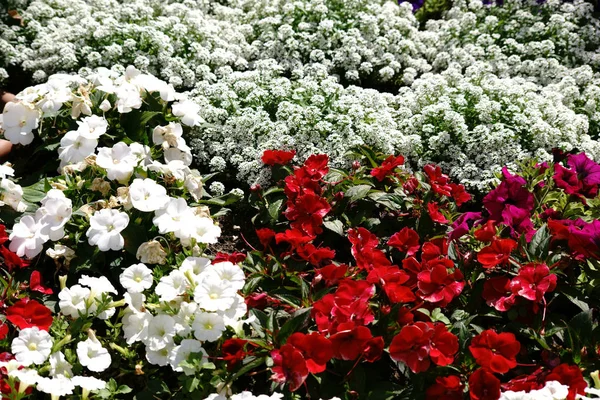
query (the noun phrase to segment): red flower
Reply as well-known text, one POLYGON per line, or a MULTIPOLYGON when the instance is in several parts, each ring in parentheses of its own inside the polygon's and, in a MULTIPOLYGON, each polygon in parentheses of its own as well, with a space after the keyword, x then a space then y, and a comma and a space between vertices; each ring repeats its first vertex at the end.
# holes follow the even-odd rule
POLYGON ((312 241, 315 237, 311 235, 307 235, 299 229, 289 229, 282 233, 277 233, 275 237, 277 245, 283 242, 288 243, 294 248, 306 243, 312 241))
POLYGON ((426 400, 463 400, 463 392, 464 386, 458 376, 454 375, 451 375, 446 377, 436 377, 436 383, 429 387, 426 392, 426 400))
POLYGON ((562 384, 569 386, 569 394, 566 400, 575 400, 577 394, 585 395, 584 389, 588 386, 583 377, 580 368, 575 365, 561 364, 552 370, 550 374, 545 377, 545 382, 552 381, 557 381, 562 384))
POLYGON ((0 254, 4 260, 4 264, 7 268, 9 272, 13 271, 16 268, 24 268, 29 266, 29 262, 21 258, 4 246, 0 246, 0 254))
POLYGON ((50 309, 36 301, 26 298, 22 298, 6 310, 6 318, 12 323, 20 329, 23 329, 33 327, 37 327, 41 330, 48 330, 52 323, 52 313, 50 309))
POLYGON ((9 236, 6 232, 6 228, 5 225, 1 224, 0 225, 0 245, 3 244, 9 240, 9 236))
POLYGON ((368 341, 365 345, 363 356, 367 362, 374 362, 381 358, 382 352, 383 354, 384 342, 383 337, 379 336, 373 338, 368 341))
POLYGON ((415 301, 415 296, 410 288, 405 284, 410 280, 410 275, 396 266, 384 266, 374 269, 367 275, 367 282, 379 284, 383 288, 391 303, 395 304, 401 302, 403 303, 415 301))
POLYGON ((464 185, 460 184, 458 184, 450 183, 449 185, 452 191, 451 196, 455 201, 456 205, 460 207, 463 204, 471 200, 471 196, 470 194, 466 192, 464 185))
POLYGON ((480 334, 473 338, 469 348, 477 363, 484 368, 496 373, 505 373, 517 366, 516 356, 519 352, 521 347, 520 343, 516 340, 515 335, 509 332, 505 332, 498 334, 493 330, 489 329, 484 331, 480 334))
POLYGON ((5 322, 0 322, 0 340, 3 340, 7 335, 9 331, 9 329, 8 324, 4 323, 5 322))
POLYGON ((422 299, 441 307, 445 307, 456 297, 461 293, 465 285, 461 271, 454 268, 454 264, 451 260, 446 258, 433 260, 426 264, 425 269, 417 275, 418 282, 417 284, 418 290, 417 295, 422 299))
POLYGON ((406 363, 411 370, 416 373, 426 371, 429 367, 432 360, 436 365, 443 366, 451 364, 458 349, 458 338, 447 330, 444 324, 438 323, 434 324, 430 322, 418 322, 403 327, 399 334, 394 337, 390 345, 389 352, 392 359, 406 363))
POLYGON ((487 280, 484 284, 482 295, 488 305, 493 307, 499 311, 504 312, 509 310, 515 303, 515 295, 512 294, 510 287, 511 280, 507 277, 495 277, 487 280))
POLYGON ((424 171, 428 177, 432 188, 434 192, 442 196, 450 197, 452 193, 452 188, 449 184, 448 186, 449 178, 447 175, 443 174, 440 167, 432 164, 424 165, 424 171))
POLYGON ((404 228, 390 237, 387 244, 392 247, 396 248, 402 252, 406 253, 407 256, 411 256, 415 254, 420 248, 419 241, 419 236, 417 232, 410 228, 404 226, 404 228))
POLYGON ((276 234, 274 233, 276 232, 271 229, 267 228, 256 229, 256 233, 262 246, 265 248, 267 248, 272 240, 274 239, 276 234))
POLYGON ((315 277, 313 280, 313 284, 316 284, 322 280, 323 280, 326 286, 331 286, 335 285, 344 277, 348 270, 348 265, 344 264, 338 265, 330 264, 322 268, 315 269, 315 277))
POLYGON ((536 264, 535 263, 525 265, 520 269, 517 277, 513 278, 510 284, 510 287, 513 293, 532 301, 541 302, 546 292, 551 292, 556 288, 557 278, 556 274, 550 274, 550 271, 547 265, 543 264, 536 264))
POLYGON ((269 304, 269 296, 264 292, 262 293, 253 293, 249 295, 245 298, 245 302, 248 308, 253 308, 261 310, 265 309, 269 304))
POLYGON ((222 355, 223 360, 227 362, 227 369, 232 370, 238 362, 240 362, 248 355, 252 353, 244 349, 249 345, 255 346, 254 344, 246 340, 242 339, 228 339, 223 342, 221 349, 223 356, 222 355))
POLYGON ((291 344, 285 344, 279 349, 274 350, 270 353, 274 363, 272 369, 273 373, 272 378, 275 381, 281 383, 288 383, 290 391, 295 391, 303 384, 309 373, 306 363, 301 351, 297 349, 291 344))
POLYGON ((439 210, 438 204, 435 202, 429 202, 427 205, 428 212, 431 219, 435 222, 443 224, 448 223, 448 221, 446 218, 439 210))
POLYGON ((496 228, 493 220, 488 220, 483 226, 474 231, 474 235, 477 240, 484 242, 488 242, 492 241, 496 234, 496 228))
POLYGON ((338 359, 347 360, 355 360, 364 350, 368 341, 373 337, 369 328, 362 326, 355 326, 352 322, 340 324, 337 328, 337 333, 336 333, 330 337, 333 350, 333 356, 338 359))
POLYGON ((511 239, 496 239, 488 246, 479 251, 477 258, 484 268, 493 268, 499 265, 503 265, 507 263, 510 257, 511 252, 517 247, 517 242, 511 239))
POLYGON ((299 332, 296 332, 290 336, 287 342, 295 347, 302 352, 309 372, 315 374, 325 371, 327 362, 333 357, 333 353, 332 342, 319 333, 315 332, 307 335, 299 332))
POLYGON ((262 162, 266 165, 272 166, 275 165, 285 165, 289 163, 293 158, 297 152, 294 150, 289 151, 275 150, 265 150, 261 158, 262 162))
POLYGON ((288 201, 286 210, 284 214, 288 220, 293 221, 290 227, 304 231, 309 235, 320 234, 322 231, 321 226, 323 223, 323 217, 329 213, 331 207, 326 199, 310 192, 306 192, 298 196, 294 202, 288 201))
POLYGON ((485 369, 481 368, 474 372, 469 378, 469 392, 471 400, 498 400, 501 395, 501 390, 500 388, 501 384, 499 379, 485 369))
POLYGON ((310 178, 311 180, 316 181, 321 180, 329 171, 328 163, 329 159, 326 154, 321 154, 319 155, 311 155, 305 162, 303 168, 305 172, 310 178))
POLYGON ((212 262, 212 264, 215 264, 221 262, 227 262, 227 261, 232 263, 235 264, 242 262, 246 259, 247 255, 243 253, 239 252, 235 252, 231 254, 220 252, 218 252, 212 262))
POLYGON ((41 275, 39 271, 36 270, 31 273, 30 282, 30 289, 36 291, 40 292, 44 294, 51 294, 53 293, 52 289, 44 287, 41 282, 41 275))
POLYGON ((327 247, 318 248, 311 243, 307 243, 298 247, 296 250, 297 254, 303 259, 316 266, 318 266, 324 261, 329 260, 335 257, 335 251, 327 247))
POLYGON ((370 174, 380 182, 382 182, 388 175, 392 174, 394 170, 399 166, 404 164, 404 157, 400 155, 396 157, 391 155, 383 161, 382 165, 371 170, 370 174))
POLYGON ((380 250, 376 249, 379 243, 377 236, 373 234, 363 227, 356 229, 350 229, 348 232, 348 238, 352 245, 351 252, 356 261, 358 267, 368 271, 378 267, 391 265, 390 261, 385 254, 380 250))

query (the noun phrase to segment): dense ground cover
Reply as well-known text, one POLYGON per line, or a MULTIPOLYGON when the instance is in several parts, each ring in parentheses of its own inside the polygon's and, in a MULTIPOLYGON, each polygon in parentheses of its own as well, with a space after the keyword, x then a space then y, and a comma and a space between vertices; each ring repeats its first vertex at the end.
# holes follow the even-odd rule
POLYGON ((206 399, 376 399, 569 400, 600 397, 599 289, 600 249, 600 142, 600 25, 591 2, 511 1, 491 5, 475 1, 409 3, 328 0, 294 1, 237 0, 210 2, 11 0, 0 19, 0 83, 21 93, 3 109, 0 131, 14 146, 8 161, 0 166, 0 385, 3 398, 206 399))

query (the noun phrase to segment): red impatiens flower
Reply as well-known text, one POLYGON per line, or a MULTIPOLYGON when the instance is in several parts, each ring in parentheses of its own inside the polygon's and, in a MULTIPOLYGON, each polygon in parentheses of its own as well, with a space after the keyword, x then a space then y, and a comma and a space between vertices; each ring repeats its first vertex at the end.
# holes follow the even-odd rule
POLYGON ((410 288, 407 284, 411 276, 396 266, 383 266, 381 267, 375 268, 368 274, 367 279, 368 282, 378 284, 383 288, 391 303, 395 304, 400 302, 405 303, 415 301, 415 296, 410 288))
POLYGON ((556 288, 557 278, 556 274, 550 274, 550 271, 547 265, 533 263, 525 265, 520 269, 517 277, 513 278, 510 284, 510 287, 513 293, 532 301, 541 302, 546 292, 551 292, 556 288))
POLYGON ((34 300, 27 298, 22 298, 6 310, 6 319, 12 323, 20 329, 23 329, 33 327, 37 327, 41 330, 48 330, 51 325, 53 320, 51 310, 45 306, 34 300))
POLYGON ((385 159, 381 166, 371 170, 370 174, 380 182, 381 182, 388 176, 393 173, 396 168, 404 164, 404 157, 400 155, 396 157, 392 155, 385 159))
POLYGON ((289 229, 282 233, 277 233, 275 237, 276 243, 279 244, 283 242, 289 243, 293 248, 297 248, 299 246, 303 244, 308 243, 313 240, 315 236, 305 234, 304 232, 298 229, 289 229))
POLYGON ((322 372, 326 369, 326 364, 333 356, 334 352, 331 341, 319 333, 315 332, 308 334, 297 332, 289 336, 287 343, 292 345, 302 352, 304 358, 309 372, 314 374, 322 372))
POLYGON ((569 394, 566 400, 575 400, 578 394, 584 395, 585 393, 584 389, 588 386, 584 379, 581 371, 579 367, 575 365, 561 364, 552 370, 550 374, 545 377, 545 382, 553 381, 557 381, 562 384, 569 386, 569 394))
POLYGON ((247 340, 241 339, 228 339, 223 342, 221 347, 222 355, 222 359, 227 362, 227 370, 232 370, 236 364, 242 361, 247 355, 251 354, 251 351, 246 350, 247 347, 255 345, 247 340))
POLYGON ((330 264, 322 268, 315 269, 315 276, 313 280, 313 284, 316 284, 322 280, 326 286, 332 286, 337 284, 346 274, 348 270, 348 265, 344 264, 338 265, 330 264))
POLYGON ((483 226, 478 229, 474 231, 474 235, 477 240, 483 242, 491 242, 496 235, 496 227, 494 221, 488 220, 483 226))
POLYGON ((508 262, 511 253, 517 246, 517 242, 511 239, 495 239, 489 246, 485 247, 479 251, 477 258, 484 268, 488 269, 504 265, 508 262))
POLYGON ((273 373, 272 378, 275 381, 281 383, 288 383, 290 391, 295 391, 304 383, 309 373, 308 367, 301 351, 290 344, 285 344, 280 349, 276 349, 271 352, 271 356, 273 360, 274 365, 272 368, 273 373))
POLYGON ((393 338, 389 348, 389 352, 392 359, 403 362, 415 373, 426 371, 432 362, 440 366, 445 366, 451 364, 454 360, 454 356, 458 350, 458 338, 447 330, 446 325, 439 323, 423 322, 419 321, 411 325, 404 326, 398 335, 393 338))
POLYGON ((462 272, 454 268, 454 264, 451 260, 446 258, 433 260, 427 263, 424 269, 417 276, 418 281, 417 285, 418 289, 417 294, 421 299, 441 307, 445 307, 456 297, 461 293, 465 285, 462 272))
POLYGON ((437 238, 423 244, 421 257, 423 261, 428 261, 442 257, 446 257, 448 254, 448 242, 446 238, 437 238))
POLYGON ((348 238, 352 245, 351 252, 356 261, 357 266, 362 269, 369 271, 378 267, 391 265, 391 263, 384 252, 376 248, 379 244, 379 240, 376 235, 373 234, 363 227, 356 229, 350 229, 348 232, 348 238))
POLYGON ((355 360, 365 349, 367 343, 372 337, 370 329, 363 326, 356 326, 351 322, 338 325, 336 333, 330 337, 333 350, 333 357, 343 360, 355 360))
POLYGON ((480 334, 473 338, 469 348, 477 363, 484 368, 496 373, 505 373, 517 366, 516 357, 520 350, 521 346, 516 339, 514 334, 507 332, 497 333, 493 330, 489 329, 484 331, 480 334))
POLYGON ((3 340, 7 335, 9 331, 9 329, 8 324, 4 323, 5 322, 0 322, 0 340, 3 340))
POLYGON ((501 382, 497 377, 483 368, 481 368, 474 372, 469 378, 469 394, 471 400, 498 400, 501 395, 501 382))
POLYGON ((325 261, 330 260, 335 257, 335 251, 327 247, 318 248, 311 243, 307 243, 296 248, 296 253, 304 260, 315 266, 319 266, 325 261))
POLYGON ((390 237, 387 244, 392 247, 396 248, 408 256, 412 256, 418 251, 420 247, 419 242, 419 236, 417 232, 410 228, 404 226, 404 228, 390 237))
POLYGON ((426 400, 463 400, 463 393, 464 385, 458 376, 454 375, 443 377, 437 377, 435 383, 426 390, 426 400))
POLYGON ((470 194, 466 192, 464 185, 460 184, 449 183, 449 187, 450 186, 452 191, 451 196, 455 201, 457 206, 459 206, 459 207, 463 204, 471 200, 471 196, 470 194))
POLYGON ((231 254, 220 252, 218 252, 212 262, 212 264, 215 264, 221 262, 230 262, 234 264, 236 264, 242 262, 246 259, 247 255, 244 253, 239 252, 235 252, 231 254))
POLYGON ((44 294, 51 294, 53 293, 52 289, 44 287, 42 284, 41 279, 41 275, 39 271, 36 270, 31 273, 30 280, 30 289, 34 291, 37 291, 44 294))
POLYGON ((289 151, 275 150, 265 150, 262 155, 261 159, 264 164, 269 166, 280 165, 285 165, 289 163, 293 158, 297 152, 294 150, 289 151))
POLYGON ((429 215, 432 220, 432 221, 443 224, 448 223, 448 221, 444 215, 439 211, 439 207, 437 203, 435 202, 429 202, 428 204, 427 202, 427 207, 429 215))
POLYGON ((515 303, 516 297, 510 289, 511 279, 503 276, 504 277, 494 277, 487 280, 484 284, 482 295, 488 305, 499 311, 504 312, 508 311, 515 303))
POLYGON ((0 225, 0 246, 9 240, 9 236, 6 232, 6 228, 5 225, 1 224, 0 225))
POLYGON ((368 362, 374 362, 381 358, 385 344, 384 343, 383 337, 379 336, 371 339, 365 344, 363 355, 364 360, 368 362))
POLYGON ((288 220, 293 221, 291 227, 302 231, 309 235, 320 234, 322 231, 323 217, 330 212, 331 207, 327 200, 313 193, 307 192, 298 196, 294 202, 288 201, 286 210, 284 214, 288 220))
POLYGON ((3 246, 0 246, 0 255, 2 256, 4 263, 10 273, 17 268, 26 268, 31 263, 19 257, 16 253, 12 252, 7 248, 3 246))
POLYGON ((271 229, 267 228, 256 229, 256 233, 262 246, 265 248, 267 248, 272 240, 275 239, 276 232, 271 229))
POLYGON ((309 178, 314 181, 318 181, 322 179, 329 171, 328 163, 330 158, 325 154, 318 155, 311 155, 305 162, 302 168, 309 178))

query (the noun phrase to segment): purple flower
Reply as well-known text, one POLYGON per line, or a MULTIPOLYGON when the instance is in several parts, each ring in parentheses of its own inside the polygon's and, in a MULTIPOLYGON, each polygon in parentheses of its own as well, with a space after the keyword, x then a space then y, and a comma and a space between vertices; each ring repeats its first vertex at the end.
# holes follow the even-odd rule
POLYGON ((400 4, 406 2, 407 2, 411 3, 413 8, 413 12, 415 12, 423 6, 425 2, 425 0, 400 0, 399 3, 400 4))
POLYGON ((534 197, 524 186, 526 183, 525 179, 517 175, 511 175, 505 166, 502 171, 504 179, 497 187, 486 195, 483 200, 484 205, 490 214, 490 218, 497 221, 504 221, 503 212, 508 205, 513 205, 530 213, 534 206, 534 197))
POLYGON ((469 232, 470 229, 469 222, 476 221, 471 225, 477 225, 482 222, 481 218, 482 218, 481 212, 466 212, 460 216, 452 225, 453 230, 449 233, 449 239, 452 240, 458 239, 469 232))
POLYGON ((570 168, 568 169, 557 163, 555 166, 555 171, 553 178, 558 188, 564 189, 566 193, 583 197, 592 198, 596 196, 598 192, 598 184, 600 184, 600 166, 592 160, 587 157, 584 152, 576 155, 569 155, 567 163, 570 168))
POLYGON ((502 220, 503 224, 509 227, 513 237, 517 238, 522 234, 524 234, 528 243, 532 238, 535 233, 534 227, 530 217, 530 212, 526 210, 510 204, 507 205, 502 213, 502 220))

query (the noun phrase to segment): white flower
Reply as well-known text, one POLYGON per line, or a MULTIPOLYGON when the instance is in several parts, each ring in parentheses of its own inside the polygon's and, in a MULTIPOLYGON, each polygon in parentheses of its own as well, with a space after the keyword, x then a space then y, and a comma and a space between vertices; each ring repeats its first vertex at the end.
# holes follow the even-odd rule
POLYGON ((102 251, 114 250, 117 251, 122 249, 124 245, 124 238, 119 233, 126 228, 129 223, 129 218, 128 214, 112 209, 103 209, 94 213, 90 219, 90 227, 86 233, 90 245, 98 245, 98 248, 102 251))
POLYGON ((194 200, 197 201, 202 197, 203 191, 203 185, 202 178, 196 170, 192 170, 190 174, 185 177, 184 185, 186 189, 187 189, 194 200))
POLYGON ((207 258, 203 257, 187 257, 182 263, 179 270, 185 274, 188 271, 199 279, 201 274, 209 269, 211 265, 211 260, 207 258))
POLYGON ((101 344, 97 339, 94 334, 90 331, 88 339, 77 344, 77 348, 76 350, 79 361, 82 366, 87 367, 90 371, 97 372, 101 372, 107 369, 110 365, 112 360, 109 353, 101 344))
POLYGON ((61 139, 60 146, 58 150, 59 158, 61 161, 61 166, 78 163, 82 161, 87 157, 93 154, 99 141, 95 138, 86 136, 80 131, 81 125, 79 130, 67 132, 61 139))
POLYGON ((168 365, 171 349, 174 347, 173 343, 169 343, 169 345, 161 349, 157 350, 152 350, 146 347, 146 358, 148 362, 155 365, 164 366, 168 365))
POLYGON ((0 178, 3 179, 7 177, 8 176, 14 176, 14 170, 9 162, 5 162, 4 164, 0 165, 0 178))
POLYGON ((174 317, 164 314, 155 315, 150 322, 148 329, 148 336, 145 342, 149 349, 156 351, 166 347, 170 347, 173 342, 173 338, 176 334, 174 317))
POLYGON ((29 104, 22 102, 10 102, 5 105, 0 126, 4 132, 4 136, 13 144, 18 144, 29 145, 33 140, 34 136, 32 131, 38 127, 40 111, 29 104))
POLYGON ((162 234, 170 232, 177 232, 185 226, 194 216, 193 210, 188 205, 184 198, 171 198, 164 208, 160 209, 155 212, 156 215, 153 220, 154 225, 158 227, 160 233, 162 234))
POLYGON ((123 318, 123 326, 124 336, 128 344, 131 344, 137 341, 146 341, 148 337, 148 328, 153 316, 147 311, 143 313, 132 313, 123 318))
POLYGON ((78 285, 74 285, 69 288, 66 287, 61 290, 58 295, 59 301, 59 306, 63 314, 70 316, 73 318, 79 318, 80 313, 85 316, 88 312, 93 312, 96 308, 95 304, 90 306, 91 310, 88 310, 88 304, 87 302, 90 296, 90 289, 78 285))
POLYGON ((118 292, 109 280, 104 276, 97 277, 93 277, 86 275, 82 275, 79 280, 78 283, 83 286, 86 286, 90 288, 93 296, 97 296, 103 293, 109 293, 118 294, 118 292))
POLYGON ((24 393, 28 387, 35 385, 40 379, 38 372, 34 369, 21 368, 23 369, 12 370, 8 372, 8 376, 18 379, 19 383, 19 387, 18 392, 20 393, 24 393))
POLYGON ((48 378, 40 377, 36 387, 38 391, 40 391, 51 395, 51 396, 56 398, 70 394, 72 394, 75 386, 71 379, 68 378, 61 375, 53 378, 48 378))
POLYGON ((19 185, 6 178, 2 178, 0 185, 1 194, 0 195, 0 205, 7 204, 15 210, 19 212, 23 212, 27 210, 27 205, 22 201, 23 191, 22 187, 19 185))
POLYGON ((33 364, 39 365, 44 363, 50 354, 53 343, 52 339, 49 333, 36 327, 22 329, 19 333, 19 336, 12 341, 11 350, 14 355, 16 360, 26 366, 33 364))
POLYGON ((166 261, 167 254, 160 243, 155 240, 150 240, 152 241, 145 242, 140 245, 136 253, 136 257, 143 263, 152 264, 164 264, 166 261))
POLYGON ((195 338, 201 341, 208 341, 210 342, 218 340, 222 335, 225 330, 225 326, 223 317, 215 313, 198 312, 195 316, 192 326, 195 338))
POLYGON ((154 144, 162 146, 165 150, 171 147, 179 148, 181 144, 186 147, 184 139, 182 137, 183 131, 182 126, 178 123, 172 122, 165 126, 157 126, 153 131, 152 139, 154 144))
POLYGON ((112 180, 116 180, 121 183, 126 183, 131 176, 135 167, 138 163, 137 157, 129 146, 123 142, 119 142, 111 148, 103 147, 98 149, 98 154, 96 158, 96 164, 106 170, 108 179, 112 180))
POLYGON ((172 111, 175 116, 181 117, 181 121, 184 125, 191 126, 195 126, 199 125, 204 122, 203 118, 199 115, 200 110, 200 106, 196 103, 190 100, 186 99, 185 100, 178 102, 172 104, 172 111))
POLYGON ((196 371, 189 367, 179 365, 184 361, 186 361, 191 354, 198 353, 202 353, 201 365, 207 362, 208 355, 197 340, 189 339, 184 339, 179 346, 173 348, 170 353, 169 362, 174 371, 179 372, 184 372, 185 375, 193 375, 196 371))
POLYGON ((55 377, 61 375, 68 378, 73 376, 72 370, 72 366, 66 360, 64 355, 61 351, 57 351, 59 352, 52 353, 49 358, 50 366, 50 373, 49 371, 50 376, 55 377))
POLYGON ((240 266, 227 261, 223 262, 220 262, 213 265, 208 269, 206 273, 215 275, 219 279, 229 283, 235 290, 239 290, 243 288, 245 281, 245 276, 243 271, 240 266))
POLYGON ((26 215, 17 223, 13 226, 13 230, 9 237, 10 241, 9 249, 14 252, 20 257, 25 256, 29 258, 33 258, 42 251, 43 245, 46 240, 40 232, 40 227, 31 215, 26 215))
POLYGON ((212 244, 216 243, 221 234, 221 228, 214 224, 214 222, 211 218, 205 217, 199 217, 197 216, 190 220, 186 226, 181 228, 176 236, 180 238, 186 244, 191 237, 198 242, 212 244))
POLYGON ((116 105, 119 113, 127 113, 134 109, 138 109, 142 106, 142 101, 138 87, 129 83, 125 82, 120 85, 116 87, 115 92, 117 99, 116 105))
POLYGON ((82 394, 84 399, 88 397, 86 395, 90 393, 88 392, 104 389, 107 385, 105 381, 94 377, 80 376, 74 376, 72 379, 72 383, 76 386, 81 387, 83 392, 82 394))
POLYGON ((128 306, 127 311, 135 313, 141 313, 145 311, 145 307, 144 303, 147 297, 142 293, 134 293, 128 292, 123 295, 125 302, 128 306))
POLYGON ((135 293, 143 292, 145 289, 149 289, 152 285, 153 281, 152 271, 142 263, 135 264, 125 269, 122 273, 119 278, 121 284, 128 292, 135 293))
POLYGON ((168 302, 175 299, 186 291, 189 284, 188 280, 184 274, 184 273, 178 270, 174 270, 167 275, 161 278, 155 289, 155 293, 160 297, 160 301, 168 302))
POLYGON ((45 236, 48 236, 50 240, 56 241, 61 239, 64 235, 64 226, 69 220, 72 214, 72 202, 70 199, 66 198, 63 192, 57 189, 51 189, 41 201, 43 207, 37 210, 36 215, 37 222, 41 226, 40 233, 45 236))
POLYGON ((179 312, 174 316, 175 322, 175 328, 178 335, 184 337, 188 335, 192 331, 190 326, 193 318, 198 308, 197 303, 193 302, 182 302, 179 307, 180 307, 179 312))
POLYGON ((110 101, 109 103, 108 99, 104 99, 99 106, 100 109, 105 112, 109 111, 111 108, 112 107, 110 101))
POLYGON ((199 304, 201 308, 207 311, 224 311, 230 308, 234 301, 236 291, 229 283, 215 280, 209 280, 207 279, 195 288, 194 295, 194 300, 199 304))
POLYGON ((164 151, 164 158, 168 165, 176 161, 180 161, 183 165, 188 166, 192 164, 193 158, 191 150, 187 149, 174 148, 170 148, 164 151))
POLYGON ((169 200, 165 187, 156 183, 154 180, 147 178, 145 179, 135 179, 129 188, 129 193, 133 207, 141 211, 147 212, 159 210, 165 206, 169 200))
POLYGON ((63 258, 65 259, 65 265, 68 266, 71 260, 75 258, 75 251, 69 247, 59 244, 55 244, 53 248, 48 248, 46 251, 46 255, 51 258, 55 260, 55 262, 63 258))
POLYGON ((81 135, 87 138, 92 139, 98 139, 105 134, 108 128, 108 123, 104 117, 93 115, 82 119, 82 121, 78 121, 79 126, 78 131, 81 135))

